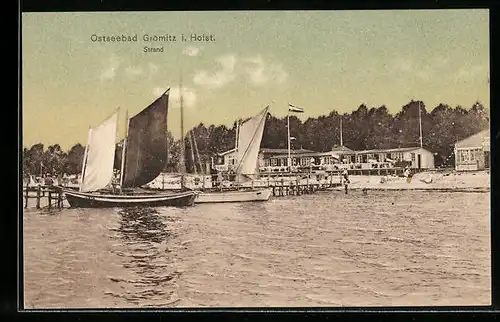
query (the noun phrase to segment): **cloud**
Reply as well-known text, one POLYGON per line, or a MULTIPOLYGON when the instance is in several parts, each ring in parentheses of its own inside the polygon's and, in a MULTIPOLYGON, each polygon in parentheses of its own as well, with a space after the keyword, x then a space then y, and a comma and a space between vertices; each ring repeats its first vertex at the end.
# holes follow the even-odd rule
MULTIPOLYGON (((183 87, 182 95, 183 101, 183 106, 188 108, 196 106, 197 98, 196 92, 193 88, 183 87)), ((171 107, 178 108, 180 105, 180 87, 170 87, 169 103, 171 107)), ((155 87, 152 92, 153 96, 156 98, 163 94, 166 89, 161 87, 155 87)))
POLYGON ((212 73, 208 73, 207 71, 199 71, 195 73, 193 80, 195 84, 203 86, 210 88, 219 88, 224 86, 235 79, 235 67, 237 59, 234 55, 228 55, 220 57, 217 61, 221 67, 220 69, 212 73))
POLYGON ((444 56, 437 56, 434 60, 435 65, 438 67, 442 67, 448 64, 449 60, 449 58, 444 56))
POLYGON ((125 70, 125 74, 130 77, 132 77, 139 76, 144 74, 144 69, 141 67, 128 66, 125 70))
POLYGON ((431 68, 425 68, 416 72, 417 76, 421 79, 425 81, 429 81, 436 76, 434 70, 431 68))
POLYGON ((285 82, 288 76, 284 69, 281 65, 275 64, 266 64, 260 55, 259 56, 251 58, 246 59, 244 68, 245 76, 249 79, 251 83, 257 86, 260 86, 271 82, 279 84, 285 82))
POLYGON ((400 58, 396 60, 393 65, 393 69, 396 71, 403 72, 409 72, 413 71, 414 67, 412 61, 408 59, 404 59, 400 58))
POLYGON ((459 81, 467 81, 472 80, 478 77, 479 76, 483 76, 486 80, 488 76, 488 71, 486 67, 483 65, 474 65, 476 66, 466 67, 462 67, 455 73, 454 78, 458 80, 459 81))
POLYGON ((196 56, 200 53, 203 48, 203 47, 188 46, 183 50, 183 54, 187 55, 188 56, 192 56, 192 57, 196 56))
POLYGON ((108 81, 112 81, 115 77, 117 73, 118 69, 122 62, 122 59, 114 53, 110 55, 110 56, 104 63, 104 65, 98 78, 102 81, 100 82, 108 81))
POLYGON ((220 68, 214 72, 210 73, 204 70, 196 72, 193 80, 195 84, 214 89, 223 87, 239 77, 242 77, 247 80, 253 85, 260 86, 267 84, 280 84, 285 82, 288 76, 283 66, 279 64, 266 62, 260 55, 252 57, 248 57, 240 59, 233 55, 225 55, 217 59, 220 68))
POLYGON ((149 76, 151 77, 152 76, 158 73, 159 69, 158 65, 157 65, 153 63, 148 63, 149 76))

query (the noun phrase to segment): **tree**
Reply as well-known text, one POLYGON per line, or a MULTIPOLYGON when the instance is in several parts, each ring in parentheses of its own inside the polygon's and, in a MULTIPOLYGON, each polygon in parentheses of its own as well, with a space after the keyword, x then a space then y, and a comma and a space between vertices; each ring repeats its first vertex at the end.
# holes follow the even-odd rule
POLYGON ((57 174, 61 174, 64 169, 66 158, 66 154, 61 148, 59 144, 55 144, 50 146, 49 146, 47 150, 44 154, 44 164, 45 168, 44 172, 52 175, 57 174))
POLYGON ((43 171, 44 148, 44 145, 41 143, 37 143, 32 146, 27 152, 27 159, 28 159, 26 163, 27 170, 29 174, 38 175, 43 171))
MULTIPOLYGON (((77 174, 81 173, 82 169, 83 160, 85 152, 85 147, 78 143, 73 145, 67 154, 66 163, 65 162, 64 172, 68 174, 77 174)), ((120 153, 115 153, 115 155, 121 155, 121 147, 120 149, 120 153)))
POLYGON ((370 132, 366 139, 366 149, 386 149, 394 147, 394 140, 392 136, 391 137, 391 132, 393 117, 388 111, 385 105, 383 105, 377 108, 371 108, 368 112, 368 127, 370 130, 370 132))
MULTIPOLYGON (((427 112, 424 102, 412 100, 393 116, 389 112, 385 105, 368 109, 363 103, 354 111, 340 115, 334 109, 327 115, 308 118, 304 123, 295 115, 290 115, 290 135, 296 138, 292 142, 292 149, 303 148, 319 151, 326 151, 340 144, 340 121, 342 117, 344 145, 354 150, 381 149, 400 147, 415 147, 420 145, 419 112, 421 117, 422 127, 423 146, 435 154, 435 165, 452 165, 453 147, 454 143, 487 128, 489 124, 489 113, 480 102, 475 102, 469 110, 459 106, 453 108, 443 103, 435 107, 431 112, 427 112)), ((74 174, 80 173, 85 151, 85 147, 77 142, 66 154, 58 144, 51 145, 45 152, 43 143, 38 143, 28 148, 23 148, 22 155, 23 174, 40 174, 42 169, 44 173, 51 172, 74 174)), ((235 145, 237 123, 234 122, 231 128, 221 125, 206 126, 202 122, 189 131, 195 140, 202 163, 209 161, 214 154, 233 149, 235 145)), ((268 148, 287 148, 287 117, 279 118, 268 114, 265 126, 261 147, 268 148)), ((180 157, 180 140, 175 140, 169 132, 168 137, 168 159, 165 171, 177 171, 180 157)), ((186 165, 192 169, 191 142, 186 135, 185 142, 186 151, 185 158, 186 165)), ((115 153, 115 168, 121 168, 121 144, 118 142, 115 153)))
POLYGON ((343 118, 343 130, 344 144, 350 148, 356 150, 361 150, 366 149, 371 130, 370 131, 369 124, 369 117, 368 110, 366 105, 362 104, 354 111, 348 116, 343 118))
POLYGON ((399 147, 415 147, 420 145, 420 136, 419 113, 422 120, 422 133, 426 132, 431 127, 425 106, 422 101, 413 101, 413 100, 402 107, 402 110, 398 113, 395 116, 392 128, 392 133, 396 138, 394 143, 399 147))

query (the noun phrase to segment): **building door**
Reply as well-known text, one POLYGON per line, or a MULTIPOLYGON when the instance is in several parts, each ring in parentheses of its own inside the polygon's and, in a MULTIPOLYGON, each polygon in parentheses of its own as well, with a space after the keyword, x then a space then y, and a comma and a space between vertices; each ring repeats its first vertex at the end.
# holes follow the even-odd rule
POLYGON ((485 158, 484 160, 485 168, 488 169, 490 168, 490 151, 484 151, 484 158, 485 158))
POLYGON ((421 167, 421 156, 419 153, 417 156, 417 163, 418 161, 417 166, 419 170, 421 167))

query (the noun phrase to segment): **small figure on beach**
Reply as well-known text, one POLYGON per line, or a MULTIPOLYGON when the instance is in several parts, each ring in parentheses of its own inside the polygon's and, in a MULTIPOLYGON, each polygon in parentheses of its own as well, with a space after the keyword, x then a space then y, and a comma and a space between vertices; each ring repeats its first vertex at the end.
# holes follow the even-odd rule
POLYGON ((406 177, 407 184, 408 183, 410 183, 413 175, 410 170, 407 166, 404 172, 404 177, 406 177))
POLYGON ((348 173, 349 172, 345 169, 342 174, 342 179, 345 189, 345 194, 348 194, 348 184, 350 183, 348 173))

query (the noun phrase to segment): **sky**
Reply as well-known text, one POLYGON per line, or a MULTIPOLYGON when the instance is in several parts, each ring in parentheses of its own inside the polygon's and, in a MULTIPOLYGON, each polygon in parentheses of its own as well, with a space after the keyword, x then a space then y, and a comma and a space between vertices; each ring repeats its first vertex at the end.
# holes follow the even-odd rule
POLYGON ((175 137, 180 137, 179 87, 182 83, 185 130, 200 123, 231 126, 236 119, 253 116, 269 104, 271 114, 281 117, 288 115, 288 103, 304 108, 305 113, 296 115, 303 119, 329 114, 332 109, 347 114, 363 103, 372 108, 385 105, 393 115, 412 99, 423 101, 428 112, 441 103, 469 108, 478 100, 489 110, 489 12, 485 9, 440 10, 334 11, 251 11, 23 13, 21 39, 23 147, 42 142, 46 146, 58 143, 65 151, 77 143, 86 144, 88 128, 97 125, 119 108, 118 140, 125 134, 125 115, 133 116, 151 103, 167 88, 171 88, 168 128, 175 137), (92 41, 96 36, 137 36, 136 42, 106 42, 92 41), (191 34, 213 36, 210 41, 191 41, 191 34), (146 38, 155 36, 176 37, 175 41, 150 41, 146 38), (145 47, 163 47, 163 52, 143 52, 145 47))

